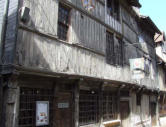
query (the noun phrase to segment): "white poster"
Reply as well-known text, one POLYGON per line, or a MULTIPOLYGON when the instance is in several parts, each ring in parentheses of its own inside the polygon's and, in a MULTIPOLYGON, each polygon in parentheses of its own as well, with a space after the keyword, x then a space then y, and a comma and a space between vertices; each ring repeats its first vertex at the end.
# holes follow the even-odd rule
POLYGON ((50 124, 49 123, 49 102, 47 101, 37 101, 36 104, 36 126, 41 126, 50 124))

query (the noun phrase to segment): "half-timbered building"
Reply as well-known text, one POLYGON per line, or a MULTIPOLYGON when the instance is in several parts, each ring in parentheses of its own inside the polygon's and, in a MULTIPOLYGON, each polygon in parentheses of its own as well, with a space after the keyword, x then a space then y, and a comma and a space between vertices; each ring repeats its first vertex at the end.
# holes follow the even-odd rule
POLYGON ((162 34, 150 18, 145 16, 140 15, 139 10, 141 6, 138 0, 0 0, 0 50, 1 73, 0 90, 0 117, 1 119, 0 126, 5 127, 33 127, 37 126, 50 127, 149 127, 159 125, 158 103, 159 91, 158 76, 154 38, 155 33, 162 34))

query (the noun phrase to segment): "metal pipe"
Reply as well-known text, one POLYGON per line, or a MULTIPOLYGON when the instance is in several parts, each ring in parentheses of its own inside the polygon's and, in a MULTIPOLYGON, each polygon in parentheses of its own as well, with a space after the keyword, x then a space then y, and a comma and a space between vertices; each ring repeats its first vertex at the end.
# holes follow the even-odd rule
MULTIPOLYGON (((2 65, 2 58, 3 50, 3 46, 5 42, 5 38, 7 26, 5 25, 7 25, 8 11, 9 4, 9 0, 4 0, 4 3, 1 3, 5 5, 3 6, 4 8, 2 12, 3 13, 2 16, 2 21, 0 25, 0 65, 2 65)), ((3 122, 4 123, 2 119, 3 119, 3 114, 2 116, 3 112, 3 106, 4 102, 3 104, 4 101, 3 96, 4 98, 3 94, 4 96, 3 85, 3 77, 0 73, 1 78, 0 76, 0 103, 1 101, 0 106, 0 126, 3 126, 3 122)))

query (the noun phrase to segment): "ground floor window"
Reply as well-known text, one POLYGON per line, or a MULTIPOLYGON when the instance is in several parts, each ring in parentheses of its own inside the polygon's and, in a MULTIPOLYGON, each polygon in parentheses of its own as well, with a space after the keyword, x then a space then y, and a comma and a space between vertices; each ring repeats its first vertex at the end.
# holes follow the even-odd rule
POLYGON ((102 105, 103 109, 102 111, 103 113, 103 119, 104 121, 116 119, 117 117, 117 112, 116 114, 117 108, 117 100, 116 102, 117 98, 118 97, 114 96, 116 95, 110 92, 104 92, 103 95, 103 100, 102 98, 103 107, 102 105))
POLYGON ((95 91, 86 91, 82 90, 80 91, 79 106, 79 121, 80 125, 94 124, 98 122, 101 116, 98 115, 101 114, 102 114, 103 120, 106 121, 113 120, 117 119, 117 97, 115 93, 111 91, 105 92, 107 91, 103 91, 102 94, 95 91))
POLYGON ((80 125, 83 125, 96 123, 98 122, 99 110, 98 105, 99 107, 98 102, 98 93, 94 91, 85 91, 81 90, 80 92, 79 105, 79 121, 80 125))
POLYGON ((20 91, 20 100, 19 117, 19 127, 35 127, 36 125, 36 101, 48 101, 49 103, 49 125, 42 127, 52 127, 53 115, 53 94, 54 96, 53 91, 52 89, 40 88, 21 88, 20 91))

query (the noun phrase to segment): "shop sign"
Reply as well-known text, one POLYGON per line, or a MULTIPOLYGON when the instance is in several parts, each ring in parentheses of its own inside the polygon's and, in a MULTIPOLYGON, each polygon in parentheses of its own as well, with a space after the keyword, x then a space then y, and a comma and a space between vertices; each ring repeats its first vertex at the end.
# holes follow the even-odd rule
POLYGON ((131 71, 136 70, 140 70, 144 71, 145 66, 144 68, 145 64, 144 58, 134 58, 136 59, 132 59, 128 60, 130 61, 130 67, 131 71))
POLYGON ((145 71, 145 62, 144 58, 136 58, 134 59, 130 59, 130 68, 132 76, 132 79, 137 79, 138 80, 144 78, 145 76, 144 69, 145 71))
POLYGON ((69 108, 69 103, 58 103, 58 108, 69 108))
POLYGON ((40 126, 49 125, 49 101, 36 101, 36 126, 40 126))

